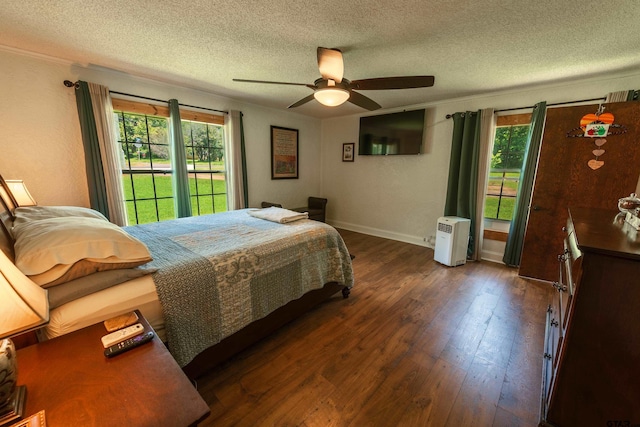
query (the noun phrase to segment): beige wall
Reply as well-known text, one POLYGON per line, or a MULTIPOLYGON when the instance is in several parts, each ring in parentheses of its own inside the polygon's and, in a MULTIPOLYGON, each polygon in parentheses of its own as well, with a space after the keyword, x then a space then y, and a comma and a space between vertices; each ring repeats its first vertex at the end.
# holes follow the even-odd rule
POLYGON ((69 72, 69 66, 59 62, 43 61, 39 59, 0 51, 0 92, 2 100, 0 104, 0 173, 7 179, 24 179, 31 193, 41 204, 77 205, 86 206, 88 202, 87 187, 83 163, 84 159, 75 103, 74 93, 63 86, 62 80, 75 77, 69 72))
MULTIPOLYGON (((444 211, 452 122, 444 117, 449 113, 490 107, 501 109, 527 106, 545 100, 549 103, 600 97, 611 91, 640 88, 640 73, 574 82, 566 84, 409 106, 405 108, 427 108, 427 123, 423 154, 418 156, 356 157, 353 163, 341 162, 343 142, 357 142, 360 115, 319 120, 283 110, 275 110, 239 102, 202 91, 152 81, 124 73, 75 65, 68 62, 0 47, 0 94, 1 146, 0 172, 6 179, 24 179, 35 198, 43 205, 89 205, 82 145, 73 90, 65 87, 62 81, 82 79, 106 85, 113 90, 162 99, 176 98, 182 103, 223 110, 236 109, 244 112, 250 204, 257 207, 262 200, 280 202, 286 207, 302 206, 309 195, 328 197, 328 222, 343 228, 426 246, 426 239, 435 234, 436 221, 444 211), (270 124, 298 129, 300 140, 300 178, 296 180, 270 180, 270 124)), ((485 250, 485 257, 499 258, 501 249, 493 244, 485 250)))
POLYGON ((321 196, 320 137, 321 121, 291 112, 271 109, 241 103, 205 92, 157 82, 121 73, 79 66, 61 60, 0 48, 0 93, 2 97, 0 104, 1 129, 0 138, 0 173, 7 179, 23 179, 36 200, 43 205, 70 205, 89 206, 82 142, 77 114, 74 90, 63 86, 63 80, 84 80, 107 85, 111 90, 160 99, 177 98, 181 103, 222 110, 237 109, 244 113, 250 206, 258 206, 261 200, 277 201, 288 207, 304 206, 309 195, 321 196), (299 180, 270 180, 270 125, 299 129, 299 180))
MULTIPOLYGON (((353 163, 340 162, 343 142, 354 142, 358 143, 359 115, 324 120, 322 124, 323 191, 329 199, 327 220, 335 226, 374 235, 426 246, 430 236, 435 236, 437 220, 443 214, 446 195, 453 120, 444 117, 458 111, 474 111, 485 108, 506 109, 531 106, 540 101, 550 103, 604 97, 608 92, 640 88, 640 73, 545 87, 411 106, 405 109, 427 108, 426 135, 422 154, 418 156, 356 156, 353 163)), ((504 242, 487 242, 483 249, 483 258, 501 261, 504 242)), ((398 111, 398 109, 361 114, 366 115, 398 111)))

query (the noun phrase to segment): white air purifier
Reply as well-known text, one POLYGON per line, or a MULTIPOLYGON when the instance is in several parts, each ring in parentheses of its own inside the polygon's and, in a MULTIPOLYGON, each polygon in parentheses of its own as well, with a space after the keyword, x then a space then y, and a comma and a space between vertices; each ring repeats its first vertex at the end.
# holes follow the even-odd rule
POLYGON ((434 260, 442 264, 449 266, 458 266, 466 263, 467 251, 469 241, 470 225, 470 219, 450 216, 438 218, 434 256, 434 260))

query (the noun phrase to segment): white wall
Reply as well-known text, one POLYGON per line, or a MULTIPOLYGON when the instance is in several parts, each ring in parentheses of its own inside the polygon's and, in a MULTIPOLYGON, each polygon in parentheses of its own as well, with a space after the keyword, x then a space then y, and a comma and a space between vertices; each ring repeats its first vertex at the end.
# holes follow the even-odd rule
POLYGON ((309 195, 321 195, 320 137, 321 121, 283 110, 269 109, 216 96, 206 92, 189 89, 102 69, 93 69, 48 57, 30 54, 0 47, 0 91, 2 95, 0 105, 0 173, 7 179, 23 179, 36 200, 43 205, 70 205, 89 206, 82 142, 77 113, 74 89, 65 87, 63 81, 85 80, 108 86, 111 90, 164 100, 175 98, 181 103, 222 110, 236 109, 243 112, 247 158, 249 198, 250 206, 259 206, 261 200, 279 202, 288 207, 304 206, 309 195), (299 179, 271 180, 270 169, 270 125, 299 129, 299 179))
MULTIPOLYGON (((342 143, 355 142, 357 151, 359 116, 392 112, 397 110, 380 111, 347 117, 327 119, 322 122, 322 189, 328 200, 328 221, 335 226, 351 230, 426 246, 425 238, 435 235, 437 219, 443 215, 446 194, 453 122, 444 116, 460 111, 476 111, 483 108, 506 109, 531 106, 540 101, 552 103, 604 97, 608 92, 640 88, 640 71, 635 74, 588 80, 527 90, 506 92, 489 95, 411 106, 405 109, 427 108, 426 136, 422 156, 356 156, 353 163, 341 162, 342 143)), ((495 258, 500 250, 493 241, 484 246, 486 258, 495 258)))

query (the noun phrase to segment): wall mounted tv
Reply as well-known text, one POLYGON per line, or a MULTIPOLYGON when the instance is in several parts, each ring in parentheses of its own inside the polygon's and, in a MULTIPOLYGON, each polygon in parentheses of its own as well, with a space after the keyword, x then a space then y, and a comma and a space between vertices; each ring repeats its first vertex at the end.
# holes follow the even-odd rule
POLYGON ((425 109, 408 111, 364 117, 360 118, 358 155, 408 155, 421 153, 423 139, 425 116, 425 109))

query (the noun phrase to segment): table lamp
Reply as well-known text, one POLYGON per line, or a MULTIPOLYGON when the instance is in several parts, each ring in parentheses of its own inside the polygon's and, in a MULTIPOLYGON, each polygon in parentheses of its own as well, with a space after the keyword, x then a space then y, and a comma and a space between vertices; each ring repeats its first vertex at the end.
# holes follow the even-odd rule
POLYGON ((39 286, 22 273, 10 260, 4 252, 0 250, 0 426, 19 420, 23 416, 26 393, 26 386, 17 386, 17 364, 15 347, 9 337, 33 330, 47 323, 49 319, 49 307, 47 291, 39 286))
POLYGON ((10 191, 14 202, 17 207, 36 206, 37 204, 36 202, 29 192, 26 186, 22 180, 5 180, 6 184, 10 191))

